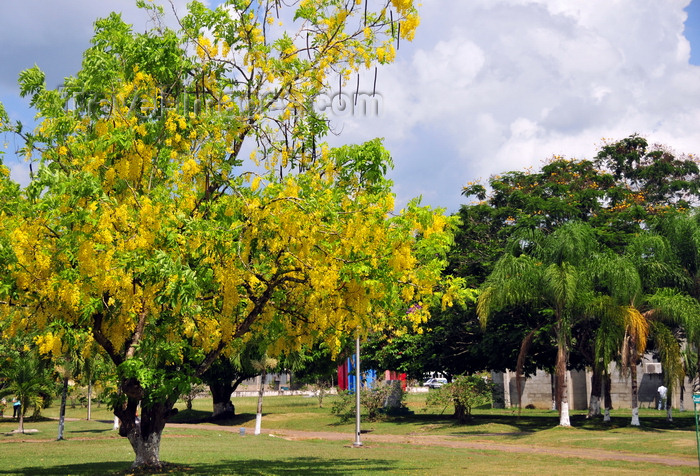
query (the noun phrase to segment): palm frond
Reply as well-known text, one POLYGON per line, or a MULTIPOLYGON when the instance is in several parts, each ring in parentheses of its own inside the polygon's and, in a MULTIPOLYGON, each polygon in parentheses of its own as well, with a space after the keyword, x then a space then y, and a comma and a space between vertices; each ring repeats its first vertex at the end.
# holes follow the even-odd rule
POLYGON ((643 314, 636 308, 632 306, 626 306, 622 308, 624 320, 626 324, 627 332, 634 342, 635 344, 635 349, 639 354, 643 353, 646 347, 650 329, 649 322, 643 314))
POLYGON ((551 264, 545 269, 544 276, 544 288, 539 291, 548 294, 553 307, 563 310, 570 307, 574 303, 578 292, 579 284, 579 272, 575 267, 565 262, 561 264, 551 264))
POLYGON ((685 373, 681 351, 681 346, 671 330, 663 323, 655 320, 651 325, 652 332, 657 351, 664 370, 664 376, 667 387, 672 388, 675 383, 682 386, 685 373))
POLYGON ((544 236, 541 230, 537 228, 521 227, 514 231, 505 248, 506 253, 516 257, 523 254, 532 255, 538 255, 541 247, 544 236))
POLYGON ((629 259, 611 253, 603 256, 592 264, 592 278, 597 289, 604 293, 609 295, 615 299, 617 303, 621 305, 632 303, 638 295, 642 293, 642 287, 641 278, 635 264, 629 259))
POLYGON ((681 246, 679 242, 672 247, 667 237, 651 232, 646 232, 638 235, 631 241, 625 251, 625 257, 633 262, 643 277, 646 289, 652 289, 665 286, 686 287, 690 285, 687 274, 684 273, 679 261, 676 246, 681 246))
POLYGON ((598 325, 596 330, 594 348, 596 362, 601 362, 604 368, 617 356, 623 346, 625 335, 625 323, 622 308, 610 296, 605 295, 597 297, 591 308, 598 320, 598 325))
POLYGON ((700 304, 695 298, 674 289, 666 288, 658 290, 653 294, 647 297, 647 303, 654 311, 655 318, 682 325, 685 329, 691 341, 697 342, 700 335, 700 304))
POLYGON ((541 280, 541 265, 534 259, 525 255, 517 257, 510 255, 505 255, 497 261, 491 274, 485 282, 477 302, 477 312, 483 325, 492 312, 512 305, 528 303, 537 300, 539 296, 537 283, 541 280))
POLYGON ((700 213, 695 212, 687 214, 675 214, 662 217, 655 223, 654 228, 657 231, 668 240, 670 247, 678 258, 678 263, 692 274, 696 274, 700 268, 700 213))
POLYGON ((565 224, 546 237, 542 249, 544 261, 557 264, 568 263, 575 266, 587 264, 598 249, 598 245, 594 230, 590 225, 580 222, 570 222, 565 224))
POLYGON ((493 296, 495 291, 495 287, 491 286, 489 287, 483 288, 478 297, 476 309, 479 320, 482 327, 485 327, 490 316, 492 311, 493 305, 493 296))

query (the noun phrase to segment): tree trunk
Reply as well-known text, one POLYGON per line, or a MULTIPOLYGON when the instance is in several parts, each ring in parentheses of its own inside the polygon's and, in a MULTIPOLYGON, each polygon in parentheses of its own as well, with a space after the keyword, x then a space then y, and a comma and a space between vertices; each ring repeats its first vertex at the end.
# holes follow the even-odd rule
POLYGON ((162 403, 145 406, 141 409, 141 417, 136 416, 139 402, 137 398, 129 397, 123 407, 115 409, 114 413, 120 420, 119 434, 128 439, 135 453, 135 459, 132 465, 132 469, 144 467, 158 469, 163 467, 159 455, 161 436, 168 418, 178 411, 173 409, 176 399, 172 399, 162 403))
POLYGON ((551 410, 556 411, 560 406, 560 402, 559 400, 560 398, 557 382, 556 370, 555 373, 550 375, 551 399, 551 410))
POLYGON ((631 425, 636 426, 640 426, 639 416, 638 399, 637 367, 636 357, 629 360, 630 362, 631 388, 631 396, 632 416, 631 425))
POLYGON ((231 400, 231 395, 233 392, 233 386, 231 381, 223 380, 218 380, 209 384, 213 400, 213 407, 212 418, 215 419, 229 418, 235 416, 235 408, 231 400))
POLYGON ((568 392, 567 369, 567 358, 566 345, 564 341, 565 337, 560 335, 558 344, 556 370, 557 394, 559 402, 559 406, 560 426, 571 427, 569 413, 568 392))
POLYGON ((672 407, 671 403, 672 395, 672 390, 673 384, 669 382, 665 401, 665 403, 667 414, 667 421, 671 422, 673 421, 672 414, 672 407))
POLYGON ((147 467, 152 468, 160 468, 164 465, 160 462, 159 452, 162 430, 160 431, 154 431, 147 434, 138 434, 128 437, 136 456, 131 468, 147 467))
POLYGON ((22 402, 22 405, 19 412, 18 420, 19 420, 18 424, 18 428, 17 432, 24 433, 24 415, 26 411, 26 403, 28 402, 22 402))
POLYGON ((68 377, 64 376, 63 380, 61 400, 59 415, 58 433, 57 440, 64 440, 64 425, 65 419, 66 405, 68 386, 68 377))
POLYGON ((612 409, 611 386, 611 377, 606 369, 603 376, 603 385, 604 405, 605 409, 604 416, 604 422, 611 422, 610 412, 612 409))
POLYGON ((455 398, 454 405, 454 410, 455 408, 454 415, 459 423, 463 424, 467 423, 468 419, 469 412, 464 404, 459 402, 455 398))
POLYGON ((512 404, 511 400, 510 385, 510 371, 506 368, 503 374, 504 399, 504 408, 511 408, 512 404))
POLYGON ((254 434, 259 435, 261 431, 262 408, 263 404, 264 386, 265 381, 266 377, 266 372, 264 369, 262 375, 259 377, 260 381, 258 399, 257 408, 255 429, 254 434))
POLYGON ((92 374, 88 373, 88 385, 87 406, 87 421, 91 420, 91 412, 92 392, 92 384, 91 375, 92 374))
POLYGON ((602 368, 595 366, 592 372, 590 402, 587 418, 593 418, 601 416, 601 404, 600 406, 602 391, 602 368))

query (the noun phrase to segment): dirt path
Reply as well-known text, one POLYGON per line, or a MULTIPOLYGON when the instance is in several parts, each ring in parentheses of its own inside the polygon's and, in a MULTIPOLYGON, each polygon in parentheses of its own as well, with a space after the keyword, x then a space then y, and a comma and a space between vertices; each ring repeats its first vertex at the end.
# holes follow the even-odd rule
MULTIPOLYGON (((382 443, 393 443, 426 446, 437 446, 517 453, 555 455, 561 457, 570 457, 597 460, 611 460, 648 463, 672 466, 685 466, 689 467, 698 466, 698 460, 694 458, 671 457, 579 448, 568 447, 564 448, 547 447, 519 444, 506 444, 467 439, 448 435, 386 435, 367 433, 362 435, 361 440, 364 445, 369 445, 373 442, 382 443)), ((261 429, 263 434, 284 438, 290 440, 308 440, 317 439, 339 441, 346 441, 350 446, 354 441, 354 434, 331 432, 304 431, 275 429, 261 429)), ((177 424, 169 423, 167 427, 174 428, 203 429, 220 431, 239 432, 240 427, 231 427, 208 424, 177 424)), ((252 428, 246 428, 246 435, 251 435, 252 428)))

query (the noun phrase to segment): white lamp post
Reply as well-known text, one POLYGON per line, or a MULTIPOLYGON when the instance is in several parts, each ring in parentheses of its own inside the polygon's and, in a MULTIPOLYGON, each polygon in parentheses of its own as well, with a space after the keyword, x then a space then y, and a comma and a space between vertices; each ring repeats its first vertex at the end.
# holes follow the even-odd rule
POLYGON ((355 364, 356 380, 355 386, 356 400, 356 438, 353 444, 354 447, 362 447, 361 436, 361 417, 360 419, 361 409, 360 397, 361 383, 360 360, 360 343, 359 332, 356 338, 356 360, 355 364))

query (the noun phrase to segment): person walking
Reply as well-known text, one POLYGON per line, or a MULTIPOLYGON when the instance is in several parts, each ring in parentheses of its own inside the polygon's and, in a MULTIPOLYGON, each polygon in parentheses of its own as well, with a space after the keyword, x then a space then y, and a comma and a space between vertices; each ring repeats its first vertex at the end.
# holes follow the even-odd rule
POLYGON ((659 395, 658 402, 658 410, 666 410, 667 408, 667 386, 666 388, 663 384, 659 386, 657 390, 659 395))
POLYGON ((19 418, 21 409, 21 403, 17 397, 13 397, 13 418, 19 418))

